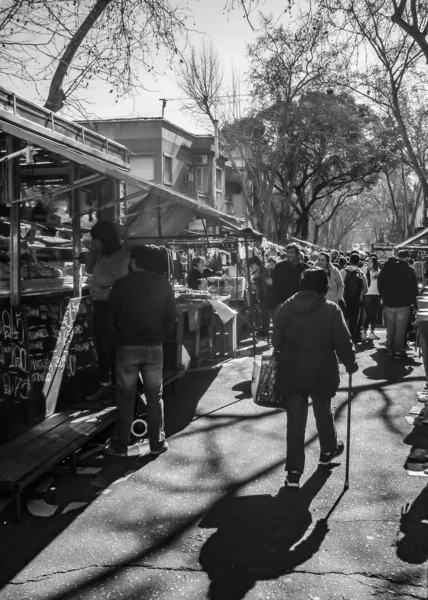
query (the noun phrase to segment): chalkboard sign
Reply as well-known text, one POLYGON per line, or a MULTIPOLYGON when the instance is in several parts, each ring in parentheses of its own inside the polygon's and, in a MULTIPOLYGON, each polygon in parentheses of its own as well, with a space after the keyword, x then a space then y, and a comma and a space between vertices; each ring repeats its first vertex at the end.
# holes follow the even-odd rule
POLYGON ((0 441, 75 403, 91 389, 97 380, 97 358, 93 340, 91 315, 92 307, 92 297, 86 296, 81 298, 53 298, 48 301, 29 304, 21 307, 4 309, 1 313, 0 328, 0 441))
POLYGON ((27 426, 33 421, 33 413, 31 401, 32 393, 31 381, 28 369, 28 342, 25 316, 25 312, 21 308, 9 308, 1 310, 0 329, 0 438, 4 437, 8 431, 27 426))

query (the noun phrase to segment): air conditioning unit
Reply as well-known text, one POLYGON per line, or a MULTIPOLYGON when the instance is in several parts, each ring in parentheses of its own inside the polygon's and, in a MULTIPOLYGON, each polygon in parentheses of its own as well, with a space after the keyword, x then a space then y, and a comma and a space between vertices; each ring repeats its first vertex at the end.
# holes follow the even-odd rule
POLYGON ((184 182, 188 183, 189 182, 193 182, 194 180, 194 176, 192 172, 188 172, 184 174, 184 182))
POLYGON ((196 155, 195 158, 195 164, 198 165, 207 165, 208 163, 208 156, 206 155, 196 155))

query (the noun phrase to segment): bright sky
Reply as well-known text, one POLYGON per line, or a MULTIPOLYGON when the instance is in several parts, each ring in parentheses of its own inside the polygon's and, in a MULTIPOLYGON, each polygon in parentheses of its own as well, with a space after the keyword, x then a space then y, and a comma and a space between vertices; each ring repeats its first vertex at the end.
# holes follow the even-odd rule
MULTIPOLYGON (((218 53, 225 72, 225 80, 229 79, 233 65, 240 73, 243 81, 247 63, 245 58, 246 44, 254 40, 257 34, 251 28, 242 11, 238 8, 228 14, 223 13, 224 0, 188 0, 188 4, 195 17, 195 32, 190 32, 189 41, 194 46, 201 45, 204 41, 209 44, 212 40, 214 48, 218 53)), ((130 117, 144 116, 149 117, 161 116, 161 105, 160 98, 175 99, 184 96, 176 83, 175 76, 161 61, 157 64, 158 71, 166 74, 158 76, 156 81, 150 76, 145 75, 146 86, 150 91, 142 92, 136 100, 125 99, 115 103, 114 94, 109 94, 109 87, 99 83, 85 91, 85 97, 92 103, 88 111, 101 118, 130 117)), ((175 100, 167 103, 164 117, 172 122, 192 132, 201 132, 200 126, 182 110, 183 102, 175 100)), ((284 9, 286 0, 261 0, 258 7, 250 15, 251 24, 256 30, 259 20, 258 11, 279 17, 284 9)), ((33 101, 36 94, 31 87, 16 85, 15 92, 33 101)), ((9 82, 3 82, 8 89, 14 86, 9 82)), ((247 92, 242 81, 241 93, 247 92)), ((305 0, 297 0, 297 4, 303 3, 305 0)))

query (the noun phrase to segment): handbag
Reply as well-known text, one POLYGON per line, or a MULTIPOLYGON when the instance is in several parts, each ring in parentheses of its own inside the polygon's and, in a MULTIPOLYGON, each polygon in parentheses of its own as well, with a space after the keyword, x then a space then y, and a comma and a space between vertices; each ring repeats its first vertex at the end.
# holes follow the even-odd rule
MULTIPOLYGON (((262 356, 261 361, 259 379, 253 399, 256 405, 264 407, 279 409, 285 409, 285 404, 283 395, 277 392, 275 382, 278 363, 278 352, 271 356, 262 356)), ((252 373, 256 372, 255 368, 252 373)))

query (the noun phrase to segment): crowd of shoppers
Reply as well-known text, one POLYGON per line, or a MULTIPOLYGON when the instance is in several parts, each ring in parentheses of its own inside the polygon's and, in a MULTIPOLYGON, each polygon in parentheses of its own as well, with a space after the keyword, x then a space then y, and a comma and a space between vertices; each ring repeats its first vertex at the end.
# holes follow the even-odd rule
MULTIPOLYGON (((267 335, 273 321, 272 346, 279 356, 275 390, 283 396, 287 414, 286 484, 290 487, 298 487, 305 463, 304 441, 310 396, 320 440, 320 466, 327 466, 343 452, 344 446, 337 438, 331 404, 339 385, 338 358, 350 374, 357 370, 356 349, 359 342, 379 340, 376 330, 382 304, 386 330, 386 353, 398 359, 406 358, 406 334, 418 291, 417 274, 409 263, 409 253, 404 249, 381 266, 376 255, 367 256, 360 252, 321 251, 304 254, 297 244, 290 244, 281 257, 269 256, 265 263, 259 255, 252 258, 249 291, 262 314, 262 333, 267 335)), ((127 457, 139 381, 141 376, 147 407, 148 436, 151 454, 158 455, 169 449, 165 437, 162 391, 163 371, 163 342, 174 331, 177 315, 173 290, 167 279, 157 272, 153 249, 146 246, 135 246, 129 254, 122 249, 114 224, 100 220, 91 230, 92 244, 85 258, 86 270, 92 275, 91 290, 93 301, 93 329, 98 358, 100 389, 88 400, 100 400, 109 395, 115 385, 117 394, 117 418, 111 442, 105 449, 106 456, 127 457)), ((204 257, 194 257, 187 284, 192 289, 201 290, 207 276, 204 257)))

